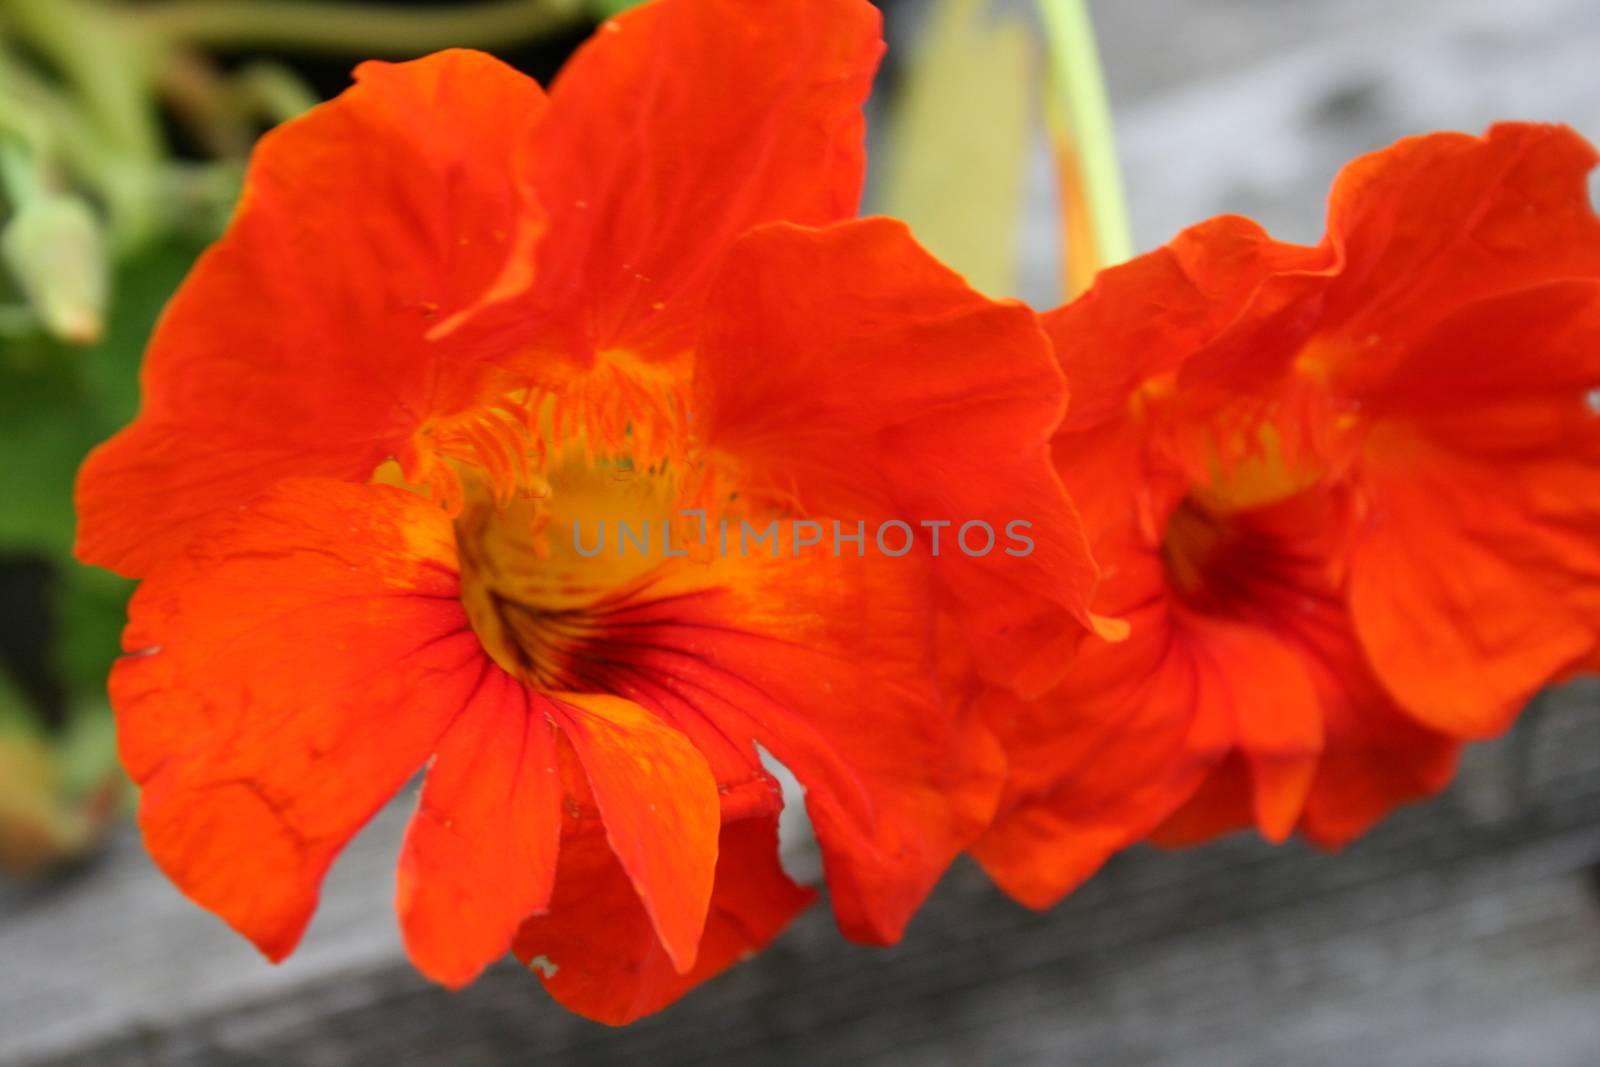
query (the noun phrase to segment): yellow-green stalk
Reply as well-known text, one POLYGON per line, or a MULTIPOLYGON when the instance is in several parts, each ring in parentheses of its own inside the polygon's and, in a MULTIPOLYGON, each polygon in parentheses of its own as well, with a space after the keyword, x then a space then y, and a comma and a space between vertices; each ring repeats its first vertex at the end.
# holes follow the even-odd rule
POLYGON ((1098 270, 1128 260, 1133 250, 1108 94, 1087 0, 1038 0, 1050 62, 1048 111, 1060 174, 1064 231, 1064 282, 1069 298, 1087 290, 1098 270))

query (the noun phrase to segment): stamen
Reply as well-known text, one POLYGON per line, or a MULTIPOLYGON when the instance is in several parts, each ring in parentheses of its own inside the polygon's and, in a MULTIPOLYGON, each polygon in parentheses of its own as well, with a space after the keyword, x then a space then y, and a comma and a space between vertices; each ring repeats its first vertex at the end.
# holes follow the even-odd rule
POLYGON ((461 468, 471 471, 471 480, 484 488, 497 505, 504 506, 534 482, 534 459, 544 454, 543 443, 535 438, 527 418, 507 401, 501 401, 489 407, 424 426, 416 435, 417 470, 406 471, 408 480, 425 488, 452 515, 459 514, 466 494, 462 482, 461 468))

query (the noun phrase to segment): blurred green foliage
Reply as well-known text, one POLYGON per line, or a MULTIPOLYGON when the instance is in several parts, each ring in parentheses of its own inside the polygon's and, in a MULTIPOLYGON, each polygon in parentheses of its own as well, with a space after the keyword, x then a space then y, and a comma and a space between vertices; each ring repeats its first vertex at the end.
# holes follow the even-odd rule
POLYGON ((456 45, 492 48, 559 40, 632 5, 634 0, 489 0, 374 3, 356 0, 0 0, 0 821, 0 871, 35 874, 86 853, 107 826, 123 791, 106 688, 133 584, 73 559, 75 473, 89 451, 133 418, 138 406, 140 358, 162 309, 205 244, 218 235, 234 201, 249 150, 262 129, 298 114, 344 84, 345 65, 371 57, 404 58, 456 45), (339 56, 334 80, 319 79, 319 56, 339 56))
POLYGON ((132 255, 115 274, 113 300, 102 341, 82 349, 39 334, 11 339, 0 345, 0 450, 13 461, 0 464, 0 553, 32 553, 63 561, 69 558, 74 525, 71 486, 76 468, 90 448, 131 419, 138 405, 138 368, 144 346, 162 307, 198 253, 198 242, 168 239, 132 255))
POLYGON ((0 466, 0 558, 12 580, 5 588, 5 637, 14 647, 19 637, 35 641, 24 652, 42 645, 44 663, 13 665, 10 675, 25 667, 38 671, 42 679, 25 689, 0 666, 0 731, 13 737, 53 735, 55 763, 51 779, 69 796, 99 789, 112 762, 114 744, 105 695, 106 675, 115 656, 132 583, 73 561, 73 487, 76 471, 88 451, 130 419, 138 404, 138 371, 142 350, 164 304, 199 251, 196 240, 160 241, 128 257, 116 273, 114 298, 102 341, 83 349, 37 334, 0 341, 0 454, 8 457, 0 466), (15 580, 18 564, 36 564, 47 575, 38 598, 15 580))

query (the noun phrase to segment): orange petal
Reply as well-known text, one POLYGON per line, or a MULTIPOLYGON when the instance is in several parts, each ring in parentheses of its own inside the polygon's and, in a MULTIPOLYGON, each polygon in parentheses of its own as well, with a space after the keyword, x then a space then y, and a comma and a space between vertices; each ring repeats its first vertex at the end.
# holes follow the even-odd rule
POLYGON ((139 588, 111 686, 124 765, 142 788, 140 818, 147 846, 159 866, 195 901, 225 919, 275 961, 293 950, 315 906, 321 881, 334 856, 362 824, 418 770, 458 712, 472 699, 490 665, 459 604, 452 527, 436 507, 400 489, 293 480, 210 523, 186 550, 165 560, 139 588))
POLYGON ((1292 353, 1303 341, 1307 324, 1296 302, 1326 272, 1332 259, 1326 251, 1275 241, 1250 219, 1224 215, 1192 226, 1161 248, 1103 271, 1082 298, 1042 316, 1072 389, 1072 400, 1062 430, 1069 433, 1122 418, 1131 397, 1150 383, 1179 370, 1202 353, 1223 364, 1265 359, 1273 351, 1292 353))
POLYGON ((1405 448, 1427 456, 1372 464, 1366 479, 1375 503, 1369 529, 1352 560, 1350 599, 1362 641, 1385 687, 1421 722, 1462 740, 1492 736, 1505 730, 1533 694, 1595 645, 1594 619, 1580 616, 1564 588, 1545 584, 1565 564, 1600 564, 1592 538, 1600 534, 1594 476, 1557 456, 1545 463, 1473 463, 1418 441, 1405 448), (1577 532, 1581 527, 1539 529, 1539 511, 1590 519, 1588 539, 1577 532), (1517 507, 1523 500, 1535 506, 1527 511, 1517 507), (1528 556, 1529 548, 1551 554, 1528 556), (1577 495, 1563 499, 1563 488, 1577 495))
POLYGON ((1237 744, 1249 770, 1252 821, 1266 838, 1276 843, 1286 840, 1296 826, 1310 791, 1323 748, 1323 711, 1304 652, 1255 626, 1230 626, 1209 621, 1203 628, 1203 653, 1217 671, 1216 685, 1224 691, 1218 702, 1231 711, 1237 734, 1237 744))
POLYGON ((632 701, 605 695, 566 693, 556 696, 551 712, 573 743, 604 821, 607 841, 630 880, 667 955, 681 975, 692 972, 706 919, 716 862, 720 812, 718 792, 703 755, 678 731, 665 725, 632 701))
POLYGON ((173 299, 152 341, 143 371, 144 401, 138 420, 91 455, 78 481, 80 559, 137 576, 182 546, 208 516, 243 502, 283 476, 366 480, 387 457, 409 455, 411 436, 430 418, 455 414, 473 401, 512 340, 473 318, 484 303, 504 299, 531 283, 527 262, 539 222, 530 194, 513 176, 512 151, 544 107, 535 82, 486 55, 454 50, 402 65, 364 64, 347 93, 266 135, 255 152, 239 210, 226 236, 205 255, 173 299))
POLYGON ((863 0, 660 0, 609 20, 574 56, 553 85, 549 116, 530 145, 529 164, 538 192, 551 211, 551 231, 541 247, 540 320, 563 334, 567 347, 585 358, 605 349, 625 348, 648 360, 687 350, 713 267, 734 239, 759 222, 825 223, 855 214, 865 164, 863 106, 882 47, 878 12, 863 0))
POLYGON ((1504 124, 1480 138, 1446 134, 1413 139, 1351 165, 1336 187, 1330 228, 1349 262, 1329 300, 1323 354, 1334 387, 1374 423, 1360 470, 1372 514, 1353 563, 1351 601, 1364 643, 1381 678, 1405 707, 1430 727, 1457 738, 1487 737, 1505 729, 1535 691, 1593 652, 1600 615, 1600 479, 1600 433, 1589 402, 1600 375, 1600 224, 1591 205, 1587 177, 1599 157, 1591 146, 1564 127, 1504 124))
POLYGON ((1237 658, 1235 709, 1240 723, 1240 749, 1206 787, 1152 837, 1162 844, 1194 843, 1253 822, 1269 839, 1280 840, 1295 828, 1325 848, 1343 844, 1400 805, 1434 793, 1450 780, 1456 744, 1416 723, 1394 700, 1375 674, 1342 594, 1343 494, 1309 492, 1276 505, 1234 515, 1232 521, 1249 536, 1230 568, 1236 589, 1255 588, 1242 602, 1256 621, 1254 651, 1237 658), (1259 685, 1256 679, 1278 679, 1275 685, 1259 685))
MULTIPOLYGON (((699 431, 707 445, 735 469, 730 481, 741 495, 805 514, 867 521, 866 537, 876 539, 880 523, 896 520, 908 525, 938 581, 976 649, 976 660, 995 680, 1035 692, 1052 681, 1092 618, 1087 607, 1096 576, 1076 513, 1051 464, 1048 442, 1061 416, 1066 392, 1050 346, 1026 307, 987 300, 919 248, 901 223, 876 218, 815 231, 780 225, 756 231, 736 246, 711 298, 695 366, 699 431)), ((888 551, 898 551, 906 534, 889 528, 888 551)))
POLYGON ((1165 848, 1179 848, 1195 846, 1250 827, 1254 816, 1252 771, 1249 762, 1241 751, 1235 750, 1217 765, 1198 789, 1164 821, 1149 832, 1147 842, 1165 848))
POLYGON ((1238 776, 1225 815, 1205 818, 1203 837, 1255 823, 1268 838, 1281 842, 1294 829, 1312 785, 1322 747, 1322 712, 1301 656, 1260 628, 1183 614, 1172 616, 1161 604, 1130 615, 1134 633, 1125 644, 1086 647, 1057 691, 1034 703, 989 699, 986 711, 1008 754, 1011 790, 992 829, 971 851, 1001 887, 1029 907, 1050 907, 1095 872, 1110 855, 1154 833, 1177 812, 1214 807, 1220 780, 1238 776))
POLYGON ((1110 855, 1139 841, 1198 789, 1236 740, 1230 709, 1219 699, 1198 649, 1177 629, 1161 555, 1151 546, 1176 499, 1175 491, 1143 469, 1145 444, 1138 426, 1126 418, 1127 398, 1113 404, 1110 397, 1127 389, 1108 367, 1104 375, 1089 374, 1089 401, 1100 413, 1062 431, 1055 442, 1058 465, 1083 510, 1106 576, 1095 598, 1096 609, 1128 620, 1132 634, 1121 644, 1084 644, 1057 689, 1032 702, 988 692, 981 707, 1007 754, 1007 792, 993 826, 971 851, 1002 889, 1030 907, 1049 907, 1096 872, 1110 855))
POLYGON ((562 780, 558 770, 552 726, 541 699, 494 665, 488 666, 471 698, 440 742, 405 840, 398 872, 397 908, 409 955, 420 972, 452 988, 467 985, 489 964, 507 953, 522 921, 548 907, 555 877, 562 818, 562 780))
POLYGON ((1344 263, 1327 295, 1320 328, 1325 334, 1355 338, 1376 335, 1390 341, 1417 337, 1445 312, 1486 296, 1510 292, 1555 279, 1600 275, 1600 225, 1591 206, 1587 177, 1597 160, 1596 150, 1568 127, 1506 122, 1491 128, 1482 138, 1449 132, 1409 138, 1350 163, 1339 175, 1330 197, 1329 238, 1344 263))
POLYGON ((1131 614, 1132 635, 1120 645, 1089 646, 1058 689, 1033 702, 991 690, 982 705, 1005 750, 1009 766, 1008 793, 992 826, 970 851, 1000 888, 1030 908, 1049 908, 1094 874, 1111 855, 1139 841, 1198 789, 1229 749, 1234 736, 1227 708, 1206 697, 1198 666, 1186 643, 1176 639, 1156 612, 1131 614))
POLYGON ((930 627, 932 604, 927 573, 915 560, 754 554, 740 558, 735 531, 729 557, 663 568, 646 587, 612 612, 593 637, 607 687, 643 704, 713 752, 712 738, 722 737, 719 773, 736 772, 726 784, 732 811, 769 810, 776 799, 756 757, 757 744, 791 769, 806 787, 806 800, 821 843, 834 910, 847 937, 876 942, 892 942, 954 857, 979 834, 993 813, 1004 766, 985 729, 938 685, 930 627))
MULTIPOLYGON (((1311 665, 1295 652, 1263 632, 1238 627, 1225 641, 1213 634, 1207 643, 1209 654, 1231 646, 1235 655, 1252 649, 1259 657, 1259 676, 1251 659, 1237 660, 1220 683, 1232 691, 1230 709, 1239 729, 1237 747, 1215 768, 1196 792, 1148 835, 1151 842, 1169 847, 1195 845, 1236 830, 1253 827, 1268 841, 1281 844, 1299 827, 1318 776, 1324 752, 1324 708, 1308 676, 1311 665)), ((1356 708, 1357 719, 1365 710, 1356 708)))
MULTIPOLYGON (((1336 682, 1343 699, 1323 698, 1325 749, 1298 830, 1320 848, 1338 848, 1357 838, 1397 807, 1437 794, 1453 779, 1461 743, 1420 725, 1385 693, 1366 667, 1356 670, 1341 665, 1336 682)), ((1340 662, 1336 652, 1330 662, 1340 662)))
MULTIPOLYGON (((1600 333, 1600 279, 1553 276, 1537 284, 1435 310, 1437 320, 1405 347, 1384 346, 1375 352, 1351 352, 1331 365, 1333 388, 1357 402, 1366 418, 1427 418, 1444 430, 1457 430, 1458 443, 1470 452, 1496 440, 1474 442, 1472 432, 1485 407, 1493 413, 1507 412, 1509 399, 1549 403, 1549 414, 1559 416, 1547 430, 1560 430, 1559 436, 1533 437, 1536 426, 1526 426, 1522 444, 1573 445, 1587 436, 1573 431, 1594 421, 1573 418, 1586 412, 1587 393, 1600 379, 1600 354, 1594 341, 1600 333)), ((1584 455, 1594 454, 1591 431, 1584 455)))
POLYGON ((815 901, 815 893, 792 883, 778 863, 777 820, 771 816, 733 821, 721 827, 714 889, 696 962, 689 972, 681 972, 665 951, 631 883, 596 825, 580 824, 564 839, 555 896, 549 915, 531 919, 518 935, 515 952, 544 982, 551 995, 570 1010, 617 1027, 665 1007, 694 987, 765 947, 799 913, 815 901))
POLYGON ((1489 736, 1505 729, 1535 691, 1593 648, 1600 630, 1600 424, 1590 407, 1589 392, 1600 385, 1600 281, 1561 280, 1468 304, 1445 317, 1380 378, 1369 370, 1355 395, 1376 421, 1361 471, 1370 515, 1353 563, 1351 601, 1369 654, 1380 675, 1403 704, 1434 729, 1462 738, 1489 736))

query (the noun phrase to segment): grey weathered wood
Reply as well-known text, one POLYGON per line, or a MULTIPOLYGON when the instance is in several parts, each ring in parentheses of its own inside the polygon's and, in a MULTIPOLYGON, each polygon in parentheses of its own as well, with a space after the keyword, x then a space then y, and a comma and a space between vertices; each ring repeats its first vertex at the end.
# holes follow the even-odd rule
MULTIPOLYGON (((389 928, 385 904, 373 890, 396 827, 366 838, 329 893, 338 912, 318 918, 299 975, 265 984, 261 965, 241 984, 231 946, 203 920, 138 898, 149 877, 135 857, 124 857, 82 888, 79 909, 59 892, 42 898, 59 956, 35 960, 29 1016, 58 1015, 53 1047, 88 1049, 53 1062, 116 1065, 336 1064, 689 1063, 761 1059, 776 1063, 1165 1063, 1233 1065, 1530 1064, 1591 1067, 1600 1048, 1600 904, 1593 878, 1600 856, 1600 687, 1585 684, 1476 757, 1522 779, 1516 813, 1486 819, 1461 791, 1408 811, 1338 857, 1238 838, 1198 852, 1126 854, 1064 907, 1043 916, 1006 904, 970 867, 955 871, 897 949, 871 950, 841 944, 821 909, 805 917, 776 947, 658 1016, 617 1032, 569 1016, 543 998, 530 977, 509 964, 460 995, 433 989, 396 960, 373 955, 349 924, 389 928), (106 1033, 107 1013, 81 1019, 82 1001, 94 1003, 97 977, 138 1000, 150 1024, 141 1034, 137 1011, 106 1033), (105 905, 130 895, 145 931, 130 933, 105 905), (118 946, 99 976, 87 977, 97 944, 118 946), (129 971, 139 947, 165 949, 143 957, 137 986, 129 971), (379 914, 354 916, 355 897, 379 914), (55 1003, 74 984, 80 997, 55 1003)), ((0 928, 0 951, 11 961, 19 942, 11 928, 0 928)))
MULTIPOLYGON (((173 891, 126 835, 93 868, 51 886, 0 888, 0 1063, 121 1065, 442 1064, 465 1067, 529 1063, 1066 1063, 1294 1067, 1597 1067, 1600 1055, 1600 685, 1572 687, 1506 740, 1472 752, 1459 785, 1440 800, 1404 812, 1339 857, 1237 839, 1188 853, 1131 852, 1053 914, 1035 916, 1007 903, 968 865, 955 870, 897 948, 871 951, 841 943, 822 908, 807 915, 769 952, 712 983, 664 1014, 617 1032, 569 1016, 546 999, 532 978, 508 964, 460 995, 429 988, 402 963, 392 916, 392 865, 404 810, 387 811, 338 864, 303 949, 277 969, 173 891)), ((1253 213, 1285 238, 1315 239, 1328 182, 1342 161, 1402 134, 1444 126, 1477 130, 1498 116, 1561 119, 1600 134, 1600 4, 1577 0, 1114 0, 1100 4, 1140 246, 1153 246, 1181 226, 1222 210, 1253 213)), ((1042 225, 1029 245, 1033 297, 1051 300, 1052 230, 1042 225)))

